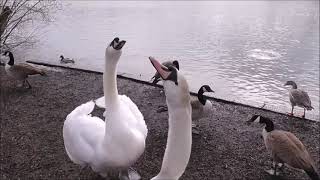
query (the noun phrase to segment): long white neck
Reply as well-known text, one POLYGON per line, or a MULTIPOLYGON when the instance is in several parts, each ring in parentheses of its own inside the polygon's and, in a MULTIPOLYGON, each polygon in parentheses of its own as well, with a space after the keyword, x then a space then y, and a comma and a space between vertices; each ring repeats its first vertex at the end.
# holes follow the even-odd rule
POLYGON ((168 106, 169 110, 169 129, 166 149, 165 152, 160 173, 155 177, 151 180, 164 180, 162 179, 171 180, 176 180, 180 178, 184 172, 189 160, 191 152, 192 139, 191 116, 191 107, 190 103, 185 107, 181 107, 177 108, 168 106))
POLYGON ((105 65, 105 71, 103 75, 103 79, 104 91, 105 101, 107 113, 107 115, 114 110, 114 108, 118 107, 120 102, 119 101, 118 97, 117 82, 117 61, 113 60, 109 60, 110 57, 106 56, 105 65))

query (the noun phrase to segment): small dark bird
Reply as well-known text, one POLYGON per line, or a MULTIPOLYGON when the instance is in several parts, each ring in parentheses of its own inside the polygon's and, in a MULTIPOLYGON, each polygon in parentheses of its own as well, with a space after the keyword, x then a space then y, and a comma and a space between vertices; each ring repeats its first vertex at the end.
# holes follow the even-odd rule
MULTIPOLYGON (((179 71, 179 62, 176 60, 172 61, 167 61, 162 63, 162 65, 167 66, 165 67, 173 66, 177 68, 179 71)), ((152 78, 151 79, 151 80, 154 79, 152 83, 153 84, 157 84, 161 79, 160 80, 160 75, 157 71, 152 78)))
POLYGON ((74 63, 76 62, 72 59, 68 58, 64 58, 63 54, 62 56, 61 54, 60 56, 61 60, 60 58, 60 63, 66 63, 64 64, 70 63, 74 63))
POLYGON ((288 85, 292 86, 292 89, 289 90, 289 97, 291 104, 292 108, 291 113, 288 114, 292 116, 293 116, 293 112, 294 106, 296 106, 300 107, 304 109, 304 113, 302 116, 303 119, 305 116, 305 111, 307 110, 311 110, 314 108, 311 106, 311 102, 308 93, 302 90, 297 88, 297 84, 293 81, 287 81, 284 85, 284 86, 288 86, 288 85))
POLYGON ((249 123, 254 122, 264 124, 266 125, 263 129, 262 134, 267 151, 271 154, 273 161, 273 170, 267 171, 269 173, 273 175, 277 175, 277 166, 280 164, 286 164, 291 167, 304 170, 312 180, 320 180, 318 173, 316 171, 316 167, 310 155, 303 144, 295 135, 290 132, 279 130, 274 130, 274 125, 271 119, 264 117, 260 115, 255 115, 247 122, 249 123))
POLYGON ((34 75, 39 74, 43 76, 47 74, 42 70, 27 64, 22 63, 20 64, 14 64, 14 57, 11 51, 5 51, 3 54, 4 56, 9 57, 9 61, 5 64, 5 70, 8 76, 12 78, 21 82, 23 87, 26 83, 28 85, 27 87, 28 89, 32 88, 30 84, 27 79, 29 75, 34 75))

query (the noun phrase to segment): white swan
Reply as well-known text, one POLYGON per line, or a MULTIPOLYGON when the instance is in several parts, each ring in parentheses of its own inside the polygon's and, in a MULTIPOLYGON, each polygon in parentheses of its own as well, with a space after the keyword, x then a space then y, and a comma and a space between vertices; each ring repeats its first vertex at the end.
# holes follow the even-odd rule
POLYGON ((189 160, 191 152, 192 138, 192 134, 191 119, 192 111, 190 103, 190 97, 188 85, 186 80, 178 71, 174 66, 169 66, 168 68, 160 64, 158 61, 151 57, 149 57, 151 62, 163 80, 163 84, 165 91, 166 98, 166 102, 168 107, 169 119, 169 127, 167 143, 165 152, 160 173, 156 176, 151 179, 154 180, 177 180, 181 177, 184 172, 189 160))
POLYGON ((63 130, 63 134, 65 149, 70 159, 75 163, 84 167, 88 165, 96 172, 100 173, 104 177, 110 169, 116 169, 120 171, 119 176, 120 179, 139 179, 139 175, 133 171, 129 171, 129 167, 139 159, 145 148, 145 141, 148 131, 143 116, 135 104, 125 95, 119 96, 118 93, 116 79, 116 72, 118 61, 122 52, 121 50, 126 41, 119 41, 119 38, 115 38, 106 49, 105 56, 105 72, 103 76, 105 102, 108 106, 105 123, 102 119, 90 115, 94 107, 94 101, 88 102, 79 106, 68 115, 64 123, 63 130))

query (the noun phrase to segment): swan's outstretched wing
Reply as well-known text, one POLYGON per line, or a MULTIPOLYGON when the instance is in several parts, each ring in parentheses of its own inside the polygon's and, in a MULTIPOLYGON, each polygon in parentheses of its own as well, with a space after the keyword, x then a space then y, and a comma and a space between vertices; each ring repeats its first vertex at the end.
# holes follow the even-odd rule
POLYGON ((96 105, 100 108, 106 108, 105 103, 105 97, 103 96, 99 98, 94 101, 96 105))
MULTIPOLYGON (((136 127, 146 136, 147 136, 147 128, 145 123, 144 118, 142 114, 136 105, 130 98, 125 95, 119 95, 119 98, 123 105, 127 106, 133 115, 134 117, 137 121, 136 127)), ((95 104, 99 107, 102 108, 106 108, 105 102, 105 98, 104 96, 95 100, 95 104)), ((107 112, 104 112, 103 116, 105 116, 105 113, 107 112)))
POLYGON ((129 108, 134 115, 136 119, 141 120, 145 119, 144 118, 142 114, 135 103, 133 102, 132 101, 130 98, 125 95, 119 95, 120 101, 123 101, 129 108))
POLYGON ((119 95, 120 101, 127 106, 132 113, 135 118, 137 123, 136 124, 136 128, 139 129, 142 134, 146 137, 148 132, 147 126, 146 126, 143 115, 142 114, 135 103, 128 97, 125 95, 119 95))
POLYGON ((82 104, 74 109, 71 113, 67 115, 66 120, 71 119, 78 117, 81 117, 89 115, 93 110, 95 105, 93 101, 89 101, 89 102, 82 104))
POLYGON ((96 146, 96 144, 99 140, 99 138, 103 138, 104 130, 104 121, 97 117, 93 117, 89 114, 93 111, 95 105, 93 101, 90 101, 81 105, 74 109, 66 118, 63 128, 63 135, 65 148, 68 155, 71 160, 75 163, 84 166, 91 161, 94 155, 94 149, 96 146))
MULTIPOLYGON (((125 104, 129 107, 130 111, 134 114, 135 118, 138 119, 143 120, 144 118, 142 114, 138 108, 135 103, 133 103, 131 99, 125 95, 119 95, 120 102, 121 101, 125 103, 123 104, 125 104)), ((106 108, 105 101, 105 96, 103 96, 99 98, 94 101, 96 105, 100 108, 106 108)), ((105 117, 105 112, 104 115, 105 117)))

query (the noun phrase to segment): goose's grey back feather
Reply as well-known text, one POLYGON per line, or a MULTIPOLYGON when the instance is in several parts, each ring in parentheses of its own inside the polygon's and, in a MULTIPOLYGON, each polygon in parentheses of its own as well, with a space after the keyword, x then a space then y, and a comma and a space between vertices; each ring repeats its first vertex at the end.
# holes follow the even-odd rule
POLYGON ((289 92, 289 97, 290 101, 293 106, 297 106, 296 105, 300 107, 305 108, 308 110, 310 110, 314 108, 311 106, 311 102, 308 93, 300 89, 291 89, 289 92))
POLYGON ((279 163, 285 163, 292 167, 309 171, 316 169, 313 161, 310 155, 307 151, 305 147, 299 139, 293 134, 289 132, 279 130, 275 130, 270 132, 270 133, 265 140, 265 144, 267 148, 267 149, 271 154, 274 160, 275 161, 279 163))
POLYGON ((6 70, 9 75, 19 80, 22 80, 28 77, 28 75, 34 75, 36 74, 45 75, 45 72, 43 70, 39 69, 27 64, 16 64, 12 66, 11 66, 8 68, 6 70))
POLYGON ((192 120, 196 120, 207 116, 211 113, 212 105, 212 103, 208 100, 206 100, 205 105, 201 104, 201 103, 198 98, 199 97, 193 96, 192 96, 190 101, 192 109, 192 120))
POLYGON ((75 63, 75 61, 73 59, 65 58, 60 60, 62 61, 60 62, 65 63, 75 63))
POLYGON ((192 115, 192 119, 194 120, 199 118, 202 117, 204 110, 204 105, 201 104, 197 97, 193 97, 193 95, 191 99, 192 115))

